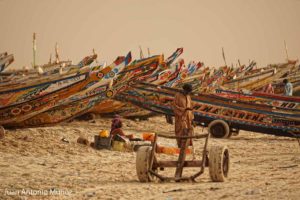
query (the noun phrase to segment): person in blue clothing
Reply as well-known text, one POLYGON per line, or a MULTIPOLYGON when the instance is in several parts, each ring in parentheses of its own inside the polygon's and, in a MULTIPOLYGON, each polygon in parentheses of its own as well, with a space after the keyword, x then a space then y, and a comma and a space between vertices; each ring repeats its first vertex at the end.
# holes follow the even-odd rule
POLYGON ((284 86, 284 95, 288 96, 292 96, 293 94, 293 85, 287 80, 289 79, 285 79, 283 80, 284 86))

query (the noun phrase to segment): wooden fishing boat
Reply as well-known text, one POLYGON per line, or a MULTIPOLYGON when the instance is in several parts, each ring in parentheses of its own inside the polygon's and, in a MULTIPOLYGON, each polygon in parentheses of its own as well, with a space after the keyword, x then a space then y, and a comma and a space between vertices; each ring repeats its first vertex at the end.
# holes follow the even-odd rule
POLYGON ((105 91, 98 91, 89 93, 81 99, 77 99, 71 102, 65 102, 59 105, 54 106, 50 109, 32 117, 17 123, 10 123, 5 125, 8 127, 23 127, 42 126, 46 126, 51 125, 72 119, 86 113, 91 109, 97 104, 105 100, 114 96, 114 95, 127 89, 127 83, 136 79, 140 76, 145 76, 145 74, 151 75, 156 69, 160 63, 162 56, 155 56, 148 59, 150 60, 144 59, 136 62, 117 74, 122 74, 122 79, 118 78, 120 76, 112 77, 114 83, 111 87, 107 87, 105 91), (126 73, 123 72, 126 71, 126 73))
POLYGON ((35 98, 18 104, 7 106, 3 108, 0 108, 0 124, 3 125, 9 123, 22 121, 35 115, 39 113, 47 110, 54 106, 61 99, 67 98, 69 96, 81 90, 90 84, 99 80, 96 72, 92 74, 85 74, 81 77, 79 81, 73 84, 67 86, 60 90, 53 93, 49 93, 40 97, 35 98))
POLYGON ((58 61, 60 62, 49 63, 42 65, 35 66, 34 68, 24 67, 23 68, 23 69, 16 70, 14 69, 0 75, 5 75, 5 76, 10 78, 6 80, 6 83, 1 82, 0 85, 1 87, 5 84, 20 83, 25 82, 23 83, 37 81, 37 79, 49 78, 50 76, 51 75, 58 74, 60 75, 74 73, 79 70, 80 67, 77 65, 72 65, 72 61, 58 61))
MULTIPOLYGON (((273 105, 266 103, 255 101, 248 101, 242 100, 238 98, 230 98, 221 96, 217 94, 201 94, 201 96, 212 98, 217 102, 223 103, 221 102, 224 101, 231 103, 229 104, 237 104, 241 106, 246 109, 252 109, 261 111, 266 112, 271 112, 271 114, 280 115, 280 116, 296 118, 296 117, 300 117, 300 109, 294 108, 283 107, 279 107, 273 104, 273 105)), ((290 103, 292 102, 287 102, 290 103)))
POLYGON ((77 74, 72 74, 68 76, 62 77, 57 77, 56 79, 48 81, 42 82, 35 82, 35 84, 30 85, 24 84, 26 85, 24 88, 22 84, 15 83, 15 87, 11 87, 13 86, 8 85, 4 87, 4 85, 0 90, 0 108, 2 108, 13 105, 26 102, 27 101, 44 96, 72 86, 72 85, 77 84, 84 81, 84 80, 88 79, 89 75, 89 72, 85 72, 77 74))
POLYGON ((261 69, 260 71, 256 73, 252 73, 248 75, 228 81, 223 84, 224 87, 228 89, 236 89, 240 88, 252 90, 260 88, 268 83, 272 82, 272 81, 282 77, 295 68, 295 64, 285 63, 284 64, 272 65, 266 68, 261 69))
POLYGON ((258 82, 248 84, 243 87, 244 89, 253 90, 257 90, 261 88, 269 83, 270 83, 274 80, 278 79, 284 76, 289 73, 290 69, 291 71, 294 66, 293 65, 289 65, 284 69, 278 70, 278 72, 269 77, 256 81, 258 82))
MULTIPOLYGON (((14 81, 10 81, 2 84, 0 84, 0 108, 4 108, 4 107, 26 102, 35 98, 38 98, 48 94, 51 94, 68 87, 78 83, 84 80, 88 77, 90 70, 88 66, 82 67, 71 65, 65 68, 69 71, 62 74, 58 73, 54 74, 46 74, 43 76, 28 76, 16 79, 14 81)), ((92 62, 97 57, 94 55, 89 58, 88 62, 92 62)))
POLYGON ((179 62, 178 62, 173 65, 168 66, 168 68, 167 69, 163 68, 161 68, 161 70, 156 72, 155 74, 148 78, 147 77, 147 82, 150 82, 154 84, 159 85, 163 84, 174 79, 178 76, 180 72, 183 68, 184 64, 184 61, 183 60, 179 60, 179 62))
POLYGON ((228 80, 232 80, 233 76, 235 76, 237 78, 243 77, 249 75, 259 72, 261 71, 259 70, 262 70, 257 68, 257 64, 256 62, 252 60, 248 65, 241 65, 234 70, 233 69, 234 74, 233 72, 231 79, 228 80))
POLYGON ((73 101, 82 99, 94 94, 100 93, 107 90, 108 88, 112 86, 114 78, 115 80, 117 76, 117 75, 126 68, 126 67, 131 61, 131 52, 129 52, 126 57, 122 56, 120 56, 110 65, 102 69, 100 73, 98 73, 98 76, 102 77, 101 81, 97 82, 87 86, 83 91, 78 92, 73 95, 72 95, 67 98, 60 100, 58 104, 60 105, 62 104, 66 104, 73 101))
POLYGON ((87 56, 82 59, 77 65, 80 67, 88 66, 89 65, 93 63, 97 58, 97 54, 92 54, 94 55, 87 56))
POLYGON ((8 55, 8 53, 6 52, 2 53, 0 53, 0 60, 8 55))
MULTIPOLYGON (((300 96, 300 70, 299 68, 298 73, 287 75, 289 76, 279 79, 273 80, 272 85, 274 88, 274 93, 277 94, 284 94, 284 87, 283 80, 286 79, 287 79, 292 83, 293 87, 293 96, 300 96)), ((263 89, 261 88, 257 89, 254 91, 260 91, 263 89)))
POLYGON ((177 77, 165 83, 164 85, 168 87, 173 87, 185 79, 190 76, 201 68, 204 65, 200 62, 196 63, 197 62, 191 62, 187 67, 183 67, 179 74, 178 73, 177 77))
MULTIPOLYGON (((178 75, 184 64, 184 63, 183 59, 173 65, 174 60, 180 56, 183 52, 183 48, 178 48, 171 56, 166 59, 150 77, 147 77, 147 82, 151 82, 151 83, 159 85, 167 82, 168 81, 175 79, 178 75)), ((95 106, 94 107, 91 111, 93 113, 100 114, 104 114, 108 115, 109 114, 118 113, 123 116, 125 115, 129 115, 133 116, 134 115, 134 111, 137 110, 135 106, 127 103, 123 103, 118 101, 114 102, 113 100, 109 100, 107 101, 101 102, 101 103, 95 106), (109 102, 111 103, 106 103, 109 102)))
MULTIPOLYGON (((153 76, 144 80, 144 82, 145 82, 157 85, 158 82, 162 83, 164 83, 159 85, 166 85, 170 83, 174 86, 178 83, 183 80, 187 77, 194 74, 195 73, 203 66, 203 63, 197 62, 199 63, 193 62, 192 62, 186 67, 183 65, 184 61, 179 61, 179 63, 180 67, 176 67, 176 71, 175 71, 171 74, 168 76, 164 76, 167 74, 163 73, 157 73, 157 78, 153 80, 153 76), (178 76, 173 76, 176 74, 178 76)), ((124 103, 124 107, 117 109, 117 113, 123 116, 123 117, 132 118, 136 117, 141 119, 146 117, 153 116, 155 115, 150 111, 146 111, 139 108, 134 105, 132 105, 129 103, 124 103)), ((121 94, 126 96, 127 93, 135 93, 135 90, 128 90, 124 92, 121 94)), ((162 71, 165 72, 166 70, 162 71)), ((137 81, 139 81, 138 78, 137 81)))
MULTIPOLYGON (((57 73, 61 74, 65 74, 70 73, 70 71, 78 70, 81 68, 91 65, 97 58, 97 54, 92 54, 94 55, 87 56, 82 59, 77 65, 72 65, 72 62, 70 61, 62 61, 50 63, 40 66, 41 67, 43 71, 43 75, 49 75, 57 73)), ((98 66, 98 70, 100 69, 98 66)))
POLYGON ((122 107, 126 105, 126 103, 114 100, 115 99, 108 99, 103 101, 97 105, 95 105, 91 111, 91 113, 102 114, 110 114, 117 113, 122 107))
MULTIPOLYGON (((5 74, 8 78, 0 83, 0 91, 4 91, 8 88, 13 89, 15 89, 23 87, 27 87, 33 85, 37 83, 43 83, 48 81, 52 81, 57 79, 61 79, 67 76, 74 75, 80 73, 89 72, 90 68, 87 66, 82 67, 77 65, 73 65, 72 66, 71 61, 61 61, 57 63, 50 63, 40 66, 36 66, 35 69, 31 69, 31 70, 26 69, 15 71, 10 72, 5 74), (47 70, 42 69, 44 68, 45 66, 47 70), (39 67, 41 71, 41 72, 38 71, 39 67)), ((96 57, 92 57, 93 60, 96 57)))
MULTIPOLYGON (((165 63, 172 64, 173 61, 181 54, 183 50, 182 48, 178 48, 167 60, 160 64, 154 72, 153 71, 151 77, 148 72, 138 77, 137 76, 132 74, 131 76, 135 78, 136 82, 141 80, 146 79, 145 81, 150 79, 153 81, 161 81, 166 82, 166 76, 162 77, 161 76, 166 75, 160 72, 160 69, 165 69, 165 63)), ((108 101, 111 104, 107 105, 107 99, 106 101, 101 101, 97 106, 97 104, 88 112, 92 112, 95 113, 95 109, 97 114, 98 113, 97 108, 103 111, 103 106, 105 111, 115 112, 117 108, 120 112, 121 110, 118 109, 122 108, 122 110, 126 109, 126 113, 123 114, 130 116, 134 115, 132 112, 131 115, 128 111, 134 109, 132 110, 136 110, 136 107, 133 108, 133 106, 127 105, 123 103, 120 106, 120 103, 112 104, 111 100, 108 101), (124 108, 124 105, 126 105, 126 108, 124 108), (117 104, 116 108, 115 106, 117 104)), ((176 72, 177 68, 177 66, 172 68, 174 71, 175 69, 174 73, 176 72)), ((125 70, 131 69, 133 67, 129 67, 125 70)), ((149 59, 153 62, 153 57, 149 59)), ((160 63, 162 59, 160 57, 160 63)), ((172 70, 166 69, 168 70, 172 72, 172 70)), ((145 61, 149 63, 149 62, 145 60, 145 61)), ((163 72, 165 71, 167 70, 163 70, 163 72)), ((137 63, 134 64, 137 65, 137 63)), ((117 72, 114 73, 117 74, 117 72)))
POLYGON ((49 74, 48 73, 40 74, 35 70, 31 73, 27 73, 25 69, 25 71, 12 72, 10 76, 10 79, 5 81, 0 84, 0 91, 4 91, 8 88, 12 89, 16 89, 24 87, 28 87, 37 83, 43 83, 55 80, 64 78, 68 76, 75 75, 81 73, 89 72, 90 71, 89 67, 78 68, 78 66, 70 65, 59 72, 59 69, 57 72, 49 74))
MULTIPOLYGON (((20 70, 13 70, 9 72, 3 73, 2 72, 1 76, 5 76, 5 80, 0 82, 0 90, 7 90, 7 88, 15 89, 17 88, 29 86, 34 84, 38 82, 41 83, 54 80, 60 78, 73 74, 81 73, 90 71, 89 65, 95 61, 98 55, 94 54, 90 56, 87 56, 83 59, 76 65, 72 65, 72 61, 61 61, 57 60, 54 62, 49 61, 49 63, 42 65, 37 65, 33 68, 29 69, 25 67, 20 70)), ((101 68, 99 67, 98 71, 101 68)))
POLYGON ((217 88, 218 88, 225 83, 231 80, 236 78, 239 75, 244 74, 250 71, 256 64, 255 62, 251 62, 248 66, 243 65, 235 69, 236 68, 225 66, 223 66, 218 69, 212 68, 207 67, 202 70, 198 70, 194 75, 188 77, 177 84, 177 87, 181 88, 183 84, 187 83, 192 85, 194 89, 194 92, 209 92, 213 91, 217 88))
MULTIPOLYGON (((212 94, 201 93, 197 99, 198 102, 206 103, 213 102, 214 105, 227 107, 229 108, 238 109, 241 107, 243 110, 257 112, 263 114, 267 114, 280 117, 291 118, 299 118, 300 120, 300 110, 298 109, 292 109, 282 108, 266 105, 257 104, 249 102, 234 100, 227 98, 222 97, 212 94)), ((151 95, 153 91, 152 89, 143 89, 144 93, 138 93, 138 95, 141 95, 146 96, 149 94, 151 95)), ((154 85, 147 83, 138 83, 141 85, 147 87, 154 87, 154 85)), ((140 86, 132 86, 141 90, 142 90, 140 86)), ((166 87, 162 86, 160 87, 164 88, 166 87)))
MULTIPOLYGON (((269 134, 292 137, 300 133, 300 118, 296 114, 295 117, 283 115, 259 109, 250 109, 242 105, 237 104, 233 105, 225 102, 221 103, 213 101, 204 101, 201 95, 197 96, 193 95, 192 97, 194 104, 195 120, 203 126, 210 126, 213 121, 220 120, 216 122, 226 128, 222 128, 223 131, 220 137, 227 137, 232 132, 223 130, 245 130, 269 134)), ((150 92, 155 95, 150 96, 133 94, 125 96, 118 95, 118 100, 127 101, 148 110, 167 115, 173 115, 171 104, 175 94, 178 90, 170 88, 153 86, 148 84, 148 85, 144 83, 139 86, 136 84, 130 86, 136 89, 135 90, 150 92)))
POLYGON ((177 48, 177 50, 170 56, 164 61, 166 62, 164 62, 166 66, 171 66, 174 61, 183 53, 183 48, 177 48))
MULTIPOLYGON (((162 63, 153 74, 151 77, 147 77, 147 82, 151 82, 154 84, 161 84, 166 82, 177 77, 177 75, 181 69, 184 65, 184 61, 182 60, 181 60, 173 65, 173 63, 183 52, 183 48, 178 48, 177 50, 162 63)), ((143 79, 143 77, 140 78, 143 79)))
MULTIPOLYGON (((70 82, 67 82, 67 86, 54 92, 46 93, 48 94, 41 96, 43 97, 32 98, 25 102, 0 108, 0 124, 3 125, 8 124, 12 122, 19 122, 25 120, 49 109, 55 106, 59 101, 68 97, 78 92, 87 88, 101 80, 105 74, 105 70, 101 70, 99 71, 92 71, 91 73, 87 73, 80 75, 79 82, 76 78, 77 83, 70 84, 70 82)), ((64 84, 64 82, 61 83, 64 84)))
POLYGON ((239 92, 227 90, 217 89, 216 91, 216 95, 225 97, 230 98, 235 100, 239 100, 261 104, 269 105, 274 107, 277 108, 296 109, 300 109, 300 97, 292 96, 286 96, 274 94, 266 94, 268 93, 245 91, 246 92, 241 91, 239 92))

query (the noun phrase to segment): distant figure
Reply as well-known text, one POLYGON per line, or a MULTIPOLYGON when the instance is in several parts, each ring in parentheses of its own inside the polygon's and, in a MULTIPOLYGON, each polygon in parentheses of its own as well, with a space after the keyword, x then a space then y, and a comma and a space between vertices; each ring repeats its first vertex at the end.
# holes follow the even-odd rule
MULTIPOLYGON (((192 86, 189 84, 184 84, 182 88, 183 88, 183 92, 180 92, 176 93, 175 98, 173 104, 173 109, 175 116, 175 135, 177 136, 192 135, 193 133, 193 127, 192 122, 194 118, 193 110, 193 106, 190 94, 192 91, 192 86)), ((177 138, 177 144, 180 149, 181 146, 181 140, 177 138)), ((188 144, 192 145, 192 140, 189 140, 188 144)))
POLYGON ((114 139, 116 135, 123 136, 127 137, 124 133, 122 129, 121 128, 117 128, 112 131, 111 132, 112 138, 114 139))
POLYGON ((122 123, 121 116, 119 115, 115 115, 112 121, 110 135, 112 136, 113 140, 116 138, 116 135, 127 137, 127 138, 132 139, 133 137, 133 135, 132 134, 126 135, 125 134, 122 129, 122 123))
POLYGON ((121 135, 124 135, 123 131, 121 130, 122 126, 122 123, 120 115, 115 115, 113 119, 112 120, 111 129, 110 134, 113 135, 117 134, 118 133, 116 132, 121 133, 121 135))
POLYGON ((285 79, 283 80, 284 86, 284 95, 288 96, 292 96, 293 94, 293 85, 287 80, 289 79, 285 79))
POLYGON ((264 88, 263 86, 262 92, 270 94, 274 94, 274 89, 271 83, 267 84, 264 88))

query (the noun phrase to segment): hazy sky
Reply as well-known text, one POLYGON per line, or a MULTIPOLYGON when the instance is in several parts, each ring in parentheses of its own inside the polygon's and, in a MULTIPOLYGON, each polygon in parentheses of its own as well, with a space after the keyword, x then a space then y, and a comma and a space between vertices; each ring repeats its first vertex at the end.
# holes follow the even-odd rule
POLYGON ((243 63, 248 63, 248 59, 254 59, 261 65, 272 63, 283 62, 285 58, 284 40, 286 40, 290 58, 300 58, 300 0, 153 0, 0 0, 1 25, 0 34, 0 52, 7 51, 15 55, 15 62, 11 65, 16 67, 29 66, 32 61, 32 33, 37 32, 37 63, 42 64, 48 62, 50 53, 54 53, 55 42, 59 43, 61 58, 70 59, 76 63, 86 55, 90 55, 94 47, 99 54, 99 61, 105 61, 109 63, 117 56, 124 55, 131 50, 134 58, 139 58, 138 45, 143 46, 145 55, 148 46, 152 54, 164 53, 166 57, 178 47, 184 47, 184 53, 182 57, 187 61, 193 60, 201 61, 210 66, 224 65, 220 48, 224 47, 228 63, 236 63, 238 58, 243 63))

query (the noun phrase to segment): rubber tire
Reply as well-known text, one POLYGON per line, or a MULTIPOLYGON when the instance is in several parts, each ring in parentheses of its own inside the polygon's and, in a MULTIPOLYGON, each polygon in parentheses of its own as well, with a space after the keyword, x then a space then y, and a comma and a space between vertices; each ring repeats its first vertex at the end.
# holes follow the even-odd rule
POLYGON ((1 125, 0 127, 0 139, 3 139, 5 136, 5 130, 1 125))
POLYGON ((226 122, 222 120, 215 120, 211 122, 210 122, 208 126, 208 130, 211 135, 212 136, 216 138, 229 138, 231 136, 230 132, 230 128, 227 122, 226 122), (223 130, 223 131, 221 134, 220 131, 222 128, 223 130))
POLYGON ((227 147, 225 146, 212 146, 209 151, 209 159, 208 157, 209 163, 209 171, 210 177, 213 182, 223 182, 227 179, 229 170, 230 168, 230 162, 229 151, 227 147))
POLYGON ((142 146, 139 148, 138 149, 136 157, 136 170, 138 178, 140 182, 150 182, 153 180, 153 176, 149 173, 149 164, 151 151, 151 147, 147 146, 142 146))

